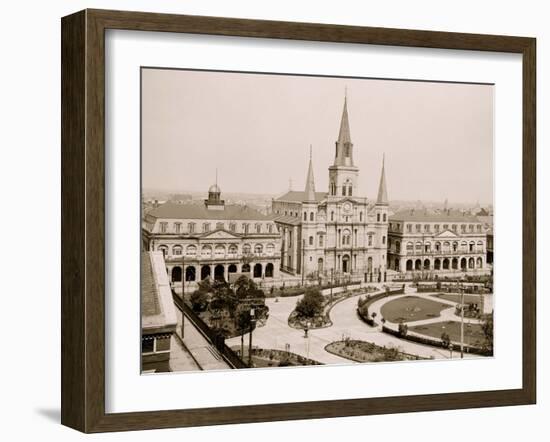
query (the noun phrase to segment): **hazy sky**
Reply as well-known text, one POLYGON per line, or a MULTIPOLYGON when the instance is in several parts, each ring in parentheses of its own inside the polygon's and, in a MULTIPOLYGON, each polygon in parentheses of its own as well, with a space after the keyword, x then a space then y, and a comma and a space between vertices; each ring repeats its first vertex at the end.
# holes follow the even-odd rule
POLYGON ((360 168, 358 196, 376 197, 383 152, 386 158, 386 174, 389 199, 421 200, 493 203, 493 86, 420 82, 170 70, 144 69, 142 73, 142 133, 143 187, 151 189, 206 191, 215 179, 215 169, 218 168, 218 182, 223 192, 282 193, 288 190, 291 178, 294 190, 303 190, 306 176, 310 144, 312 145, 316 191, 328 190, 328 166, 333 163, 346 86, 355 164, 360 168))

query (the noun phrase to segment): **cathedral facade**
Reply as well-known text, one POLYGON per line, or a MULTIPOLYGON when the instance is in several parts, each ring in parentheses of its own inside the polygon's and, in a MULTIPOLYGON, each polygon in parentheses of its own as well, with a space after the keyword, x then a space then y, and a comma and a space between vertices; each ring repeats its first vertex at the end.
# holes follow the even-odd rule
POLYGON ((335 144, 335 155, 333 164, 328 167, 329 183, 327 192, 316 192, 311 153, 304 191, 291 191, 272 201, 272 210, 275 222, 281 234, 281 270, 287 273, 309 278, 334 278, 348 277, 353 280, 378 281, 386 281, 386 276, 388 221, 388 202, 384 166, 383 162, 376 202, 356 194, 360 169, 354 162, 346 96, 344 103, 338 138, 335 144))

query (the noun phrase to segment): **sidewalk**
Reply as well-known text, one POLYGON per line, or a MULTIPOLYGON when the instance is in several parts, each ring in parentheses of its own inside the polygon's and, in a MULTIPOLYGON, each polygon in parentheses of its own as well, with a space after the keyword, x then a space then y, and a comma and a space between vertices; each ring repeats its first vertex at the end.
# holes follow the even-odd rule
POLYGON ((206 370, 226 370, 231 368, 223 359, 217 349, 215 349, 191 323, 187 318, 185 319, 184 332, 184 338, 181 340, 181 312, 178 312, 178 324, 176 332, 178 341, 180 346, 185 346, 190 354, 196 366, 195 370, 199 369, 206 370))

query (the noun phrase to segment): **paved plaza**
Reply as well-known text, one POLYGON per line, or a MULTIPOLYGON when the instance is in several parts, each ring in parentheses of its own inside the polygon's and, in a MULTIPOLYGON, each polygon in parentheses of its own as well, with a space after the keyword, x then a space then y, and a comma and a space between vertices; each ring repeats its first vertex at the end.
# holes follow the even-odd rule
MULTIPOLYGON (((358 317, 356 311, 358 298, 366 294, 358 294, 335 304, 330 313, 333 325, 326 328, 309 330, 309 338, 304 338, 304 331, 295 329, 288 325, 288 318, 301 296, 281 298, 277 301, 272 298, 267 299, 265 304, 269 306, 269 318, 265 326, 257 328, 253 333, 253 346, 268 349, 288 350, 292 352, 315 360, 325 364, 349 364, 354 362, 329 353, 324 349, 327 344, 347 338, 371 342, 380 346, 395 347, 404 352, 426 358, 443 359, 450 358, 451 354, 448 350, 415 343, 395 337, 381 331, 381 326, 370 327, 358 317)), ((412 287, 406 286, 405 295, 398 295, 376 301, 371 306, 369 310, 378 314, 377 318, 381 318, 380 308, 386 302, 405 296, 412 295, 437 301, 449 305, 449 309, 445 309, 441 312, 441 316, 421 321, 409 322, 409 326, 417 325, 448 320, 461 321, 454 313, 456 303, 432 297, 428 294, 417 294, 412 287)), ((235 346, 240 345, 240 337, 235 337, 226 341, 229 346, 235 346)), ((455 359, 458 355, 455 351, 452 355, 455 359)), ((245 337, 245 342, 248 343, 248 333, 245 337)), ((478 321, 472 319, 464 320, 470 322, 478 321)), ((387 327, 393 325, 386 322, 387 327)))

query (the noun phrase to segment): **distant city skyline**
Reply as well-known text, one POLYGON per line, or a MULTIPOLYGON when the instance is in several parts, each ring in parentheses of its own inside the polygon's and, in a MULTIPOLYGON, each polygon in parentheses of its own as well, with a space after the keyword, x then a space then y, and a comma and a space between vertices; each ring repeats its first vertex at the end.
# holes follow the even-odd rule
POLYGON ((389 201, 423 201, 430 203, 447 201, 457 204, 493 205, 493 86, 485 85, 313 77, 172 70, 144 69, 142 77, 142 185, 144 189, 162 190, 167 193, 205 192, 215 180, 216 168, 221 192, 276 195, 286 192, 292 179, 292 190, 304 190, 310 143, 313 147, 313 166, 317 191, 328 191, 328 166, 332 164, 344 97, 347 88, 349 117, 356 165, 360 168, 359 195, 375 198, 383 155, 385 154, 389 201))

